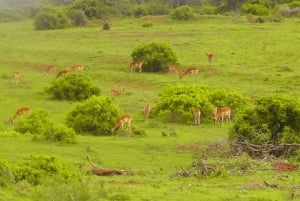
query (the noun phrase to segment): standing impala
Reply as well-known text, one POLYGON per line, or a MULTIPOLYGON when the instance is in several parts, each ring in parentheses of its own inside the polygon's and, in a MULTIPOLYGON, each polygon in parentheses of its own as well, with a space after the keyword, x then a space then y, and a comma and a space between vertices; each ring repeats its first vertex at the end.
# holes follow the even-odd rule
POLYGON ((187 68, 184 72, 180 74, 179 78, 182 79, 183 76, 188 75, 190 74, 195 76, 195 78, 196 80, 199 70, 197 67, 189 67, 191 68, 187 68))
POLYGON ((120 127, 123 132, 124 126, 124 124, 127 124, 128 128, 128 132, 130 135, 131 129, 132 118, 131 115, 127 114, 123 114, 125 115, 120 115, 122 116, 118 117, 114 125, 111 129, 111 131, 110 129, 112 135, 115 130, 116 129, 120 127))
POLYGON ((200 125, 201 113, 201 111, 199 107, 196 107, 194 110, 194 121, 195 125, 200 125))
POLYGON ((142 68, 143 62, 141 61, 134 61, 131 63, 130 64, 128 68, 129 71, 130 69, 130 72, 135 72, 135 69, 138 68, 139 68, 139 72, 141 73, 142 72, 142 68))
POLYGON ((64 69, 66 70, 63 70, 57 73, 56 78, 54 79, 56 79, 67 74, 68 72, 69 74, 69 70, 68 69, 64 69))
POLYGON ((46 71, 46 75, 49 75, 49 73, 55 73, 56 71, 56 67, 53 65, 51 65, 47 67, 46 71))
POLYGON ((12 73, 12 81, 16 84, 18 84, 20 82, 21 78, 21 74, 19 72, 15 71, 12 73))
POLYGON ((23 115, 28 113, 31 112, 31 108, 29 107, 22 107, 18 109, 14 115, 11 120, 12 123, 15 123, 16 119, 23 115))
POLYGON ((213 112, 213 118, 215 125, 221 118, 221 120, 222 125, 225 118, 226 118, 228 123, 228 121, 231 122, 231 111, 230 107, 222 107, 218 108, 216 106, 213 112))
POLYGON ((122 87, 121 85, 120 89, 112 89, 111 92, 111 96, 114 98, 119 96, 123 93, 124 89, 123 85, 122 87))
POLYGON ((169 72, 169 73, 174 72, 179 76, 181 72, 181 70, 179 66, 175 64, 172 64, 168 66, 169 72))
POLYGON ((70 67, 70 71, 74 71, 81 72, 81 74, 84 70, 84 66, 79 64, 80 65, 74 65, 70 67))
POLYGON ((214 59, 214 55, 212 53, 206 52, 206 55, 210 65, 213 63, 214 59))
POLYGON ((147 124, 148 124, 149 115, 151 110, 151 106, 149 103, 145 105, 144 110, 144 119, 147 124))

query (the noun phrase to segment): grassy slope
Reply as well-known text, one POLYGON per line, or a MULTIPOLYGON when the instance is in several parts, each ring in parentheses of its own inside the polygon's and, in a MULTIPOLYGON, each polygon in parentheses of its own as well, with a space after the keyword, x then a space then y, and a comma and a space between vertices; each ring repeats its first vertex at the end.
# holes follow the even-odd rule
MULTIPOLYGON (((50 100, 42 90, 54 79, 54 75, 45 76, 43 72, 47 65, 53 63, 62 69, 78 63, 86 65, 86 72, 101 89, 103 94, 109 95, 110 89, 123 85, 126 91, 125 95, 119 98, 119 106, 126 112, 133 114, 135 127, 146 130, 148 136, 144 138, 118 137, 79 137, 78 144, 70 146, 49 145, 32 142, 28 137, 8 138, 0 138, 0 158, 13 162, 33 153, 52 154, 73 162, 75 168, 80 162, 88 166, 85 155, 90 154, 95 162, 101 166, 128 169, 145 169, 147 174, 128 177, 111 177, 105 178, 93 177, 94 180, 103 180, 108 191, 129 194, 132 200, 252 200, 256 199, 285 200, 290 196, 292 185, 299 184, 299 176, 291 174, 287 181, 281 182, 273 172, 259 172, 241 177, 229 176, 211 179, 198 180, 194 178, 184 179, 170 179, 169 175, 191 163, 192 152, 186 151, 178 151, 175 147, 196 144, 203 148, 209 143, 226 140, 227 126, 216 128, 209 124, 197 128, 187 125, 163 124, 155 119, 150 119, 149 127, 144 124, 142 118, 142 111, 145 103, 157 101, 159 90, 166 85, 180 82, 174 75, 147 73, 137 74, 127 74, 123 72, 131 60, 130 55, 134 48, 141 44, 154 41, 168 43, 178 56, 179 63, 185 67, 195 65, 203 67, 208 65, 205 55, 205 50, 215 53, 214 72, 205 72, 200 74, 196 82, 190 77, 184 77, 181 82, 187 84, 195 83, 237 90, 247 95, 254 97, 273 92, 284 92, 300 96, 299 61, 299 38, 298 34, 299 20, 290 20, 277 24, 253 24, 235 23, 228 17, 203 17, 191 22, 183 23, 175 23, 163 17, 152 18, 154 26, 150 28, 141 28, 143 20, 127 19, 112 22, 112 30, 103 32, 98 26, 48 31, 34 31, 30 22, 11 24, 0 24, 0 86, 1 98, 0 118, 4 121, 8 120, 17 108, 25 105, 32 106, 34 110, 41 109, 48 109, 57 121, 62 122, 74 103, 65 101, 59 102, 50 100), (22 83, 16 87, 10 80, 10 75, 13 70, 20 71, 23 75, 22 83), (287 185, 282 189, 265 188, 262 184, 263 179, 287 185), (169 132, 174 130, 178 137, 161 137, 161 131, 169 132)), ((9 129, 10 125, 2 124, 9 129)), ((3 196, 9 199, 10 195, 3 196)))

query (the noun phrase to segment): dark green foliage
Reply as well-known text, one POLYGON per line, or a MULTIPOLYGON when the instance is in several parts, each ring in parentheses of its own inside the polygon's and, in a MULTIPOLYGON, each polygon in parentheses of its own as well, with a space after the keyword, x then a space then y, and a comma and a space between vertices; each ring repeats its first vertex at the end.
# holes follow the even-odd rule
POLYGON ((72 20, 72 24, 76 26, 84 26, 87 22, 87 18, 85 14, 82 10, 73 10, 68 14, 71 20, 72 20))
POLYGON ((166 44, 164 44, 152 42, 153 43, 144 44, 134 49, 134 50, 131 55, 133 60, 134 61, 138 60, 143 61, 143 65, 142 67, 143 71, 150 72, 166 72, 168 69, 168 65, 172 63, 177 63, 177 58, 175 54, 171 48, 166 44))
POLYGON ((4 187, 10 184, 11 182, 12 184, 12 180, 13 180, 11 171, 8 165, 5 161, 0 161, 0 188, 3 187, 4 187))
POLYGON ((15 129, 17 131, 21 133, 29 133, 33 135, 33 139, 35 140, 53 142, 58 142, 73 143, 75 140, 76 134, 73 129, 69 128, 68 128, 63 124, 55 123, 51 118, 50 114, 46 111, 40 110, 41 111, 33 112, 25 117, 20 118, 17 123, 15 129))
POLYGON ((142 24, 142 27, 152 27, 153 25, 153 23, 151 22, 146 22, 142 24))
POLYGON ((46 92, 52 95, 55 99, 62 100, 66 100, 77 101, 84 100, 94 95, 99 95, 100 91, 99 87, 93 85, 90 79, 86 76, 82 74, 78 73, 71 73, 67 75, 60 77, 51 83, 52 84, 50 87, 46 88, 46 92))
POLYGON ((133 16, 138 17, 146 16, 148 13, 147 7, 143 5, 138 5, 132 8, 132 12, 133 16))
POLYGON ((158 113, 159 116, 166 118, 172 121, 180 122, 185 123, 192 123, 193 117, 194 107, 201 107, 201 122, 212 122, 212 111, 215 106, 220 107, 225 106, 229 106, 233 111, 237 111, 244 107, 246 103, 246 98, 234 91, 224 90, 220 89, 216 89, 203 86, 187 85, 178 84, 176 85, 168 85, 160 94, 161 98, 156 105, 154 109, 154 113, 158 113))
POLYGON ((269 11, 269 10, 266 6, 261 4, 257 4, 245 3, 244 5, 243 3, 242 10, 243 12, 249 14, 257 15, 261 16, 264 15, 268 15, 269 11))
POLYGON ((66 120, 67 125, 73 128, 76 132, 81 133, 90 133, 96 135, 103 135, 108 134, 111 128, 114 124, 116 119, 120 114, 120 110, 111 97, 98 96, 93 96, 82 103, 78 103, 72 111, 67 115, 66 120))
POLYGON ((102 27, 103 30, 110 30, 110 24, 106 22, 106 23, 103 24, 102 27))
POLYGON ((263 143, 268 141, 272 141, 274 143, 300 143, 300 100, 290 96, 281 94, 270 94, 262 97, 257 100, 256 107, 245 110, 239 114, 230 133, 230 139, 247 140, 253 143, 263 143))
POLYGON ((34 19, 34 26, 36 30, 42 30, 57 29, 61 29, 66 28, 70 26, 70 21, 64 9, 50 6, 46 6, 39 9, 34 19))
POLYGON ((66 165, 53 156, 30 156, 26 158, 22 162, 16 165, 12 168, 12 173, 16 182, 24 181, 25 180, 29 183, 33 185, 38 185, 42 183, 47 180, 48 177, 52 177, 55 176, 63 178, 66 181, 72 177, 75 176, 67 169, 66 165))
POLYGON ((177 20, 189 20, 194 18, 194 12, 193 8, 189 7, 191 6, 185 5, 183 6, 177 7, 176 9, 172 11, 170 15, 172 19, 177 20))

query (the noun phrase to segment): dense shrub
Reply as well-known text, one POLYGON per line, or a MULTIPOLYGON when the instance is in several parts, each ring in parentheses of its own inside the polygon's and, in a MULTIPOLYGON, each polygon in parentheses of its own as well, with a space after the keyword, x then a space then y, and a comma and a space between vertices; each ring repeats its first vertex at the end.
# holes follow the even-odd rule
POLYGON ((237 111, 244 107, 246 103, 246 98, 236 92, 232 91, 211 88, 203 86, 186 85, 179 84, 175 85, 169 85, 160 93, 161 99, 157 103, 154 108, 154 112, 165 119, 178 122, 187 123, 191 123, 193 119, 194 107, 201 107, 201 122, 212 122, 212 112, 214 107, 217 106, 218 107, 227 106, 231 107, 233 111, 237 111))
POLYGON ((99 87, 93 85, 90 79, 84 75, 79 73, 72 73, 65 76, 59 78, 54 81, 53 81, 51 86, 45 89, 46 92, 50 94, 56 99, 61 100, 63 99, 75 101, 76 100, 83 100, 88 98, 92 96, 93 95, 99 95, 100 91, 99 87))
POLYGON ((106 23, 103 24, 102 27, 103 30, 110 30, 110 24, 106 22, 106 23))
POLYGON ((269 10, 266 6, 261 4, 257 4, 245 3, 244 5, 243 3, 242 10, 243 12, 248 14, 259 15, 259 16, 264 15, 268 15, 269 11, 269 10))
POLYGON ((264 96, 258 99, 255 108, 249 108, 241 112, 235 122, 230 132, 230 138, 240 140, 247 140, 253 143, 262 143, 270 141, 274 143, 284 142, 289 143, 300 143, 300 100, 293 97, 286 95, 278 94, 272 95, 274 94, 264 96))
POLYGON ((0 188, 3 187, 4 187, 10 184, 11 182, 12 184, 12 178, 13 180, 12 176, 11 171, 7 163, 8 162, 2 161, 0 159, 0 188))
POLYGON ((171 48, 166 44, 162 44, 153 42, 148 44, 144 44, 134 49, 134 50, 131 55, 133 60, 139 60, 143 61, 143 65, 142 67, 143 71, 152 72, 166 72, 168 69, 168 64, 177 62, 177 58, 175 54, 171 48))
POLYGON ((204 15, 213 15, 217 14, 217 8, 213 6, 207 5, 206 6, 202 6, 199 10, 199 14, 204 15))
POLYGON ((189 20, 194 18, 194 12, 193 8, 189 7, 191 6, 185 5, 183 6, 177 7, 176 9, 172 11, 170 15, 172 19, 179 20, 189 20))
POLYGON ((296 7, 300 8, 300 1, 299 0, 295 0, 293 1, 288 4, 290 8, 296 8, 296 7))
POLYGON ((68 14, 71 20, 72 20, 72 24, 76 26, 84 26, 87 22, 87 17, 84 12, 85 11, 79 10, 73 10, 68 14))
POLYGON ((98 96, 94 96, 81 103, 78 103, 71 112, 69 112, 66 118, 66 122, 68 126, 72 127, 73 129, 79 133, 90 133, 96 135, 101 135, 108 134, 116 119, 120 114, 120 110, 111 97, 98 96))
POLYGON ((15 129, 17 132, 24 133, 29 133, 33 135, 33 139, 36 140, 54 142, 60 142, 73 143, 75 140, 76 134, 73 129, 69 128, 62 124, 56 123, 52 120, 50 114, 46 111, 41 110, 39 111, 33 112, 25 117, 20 119, 19 120, 16 125, 15 129))
POLYGON ((48 6, 39 9, 34 19, 34 26, 36 30, 42 30, 57 29, 61 29, 66 28, 70 26, 70 21, 64 9, 48 6))
POLYGON ((148 10, 146 6, 142 5, 136 5, 138 6, 134 6, 132 9, 132 12, 133 16, 138 17, 140 17, 148 15, 148 10))

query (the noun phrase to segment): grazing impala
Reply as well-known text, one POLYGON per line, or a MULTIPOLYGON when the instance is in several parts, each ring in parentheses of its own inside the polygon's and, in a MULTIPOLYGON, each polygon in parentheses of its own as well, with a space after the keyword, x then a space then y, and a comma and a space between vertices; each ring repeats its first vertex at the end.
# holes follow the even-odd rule
POLYGON ((218 108, 216 107, 213 112, 213 118, 215 125, 221 118, 221 121, 222 125, 225 118, 226 118, 228 123, 228 121, 231 122, 231 111, 230 107, 222 107, 218 108))
POLYGON ((182 74, 181 73, 181 70, 179 66, 175 64, 170 65, 168 66, 169 72, 170 73, 174 72, 178 75, 182 74))
POLYGON ((128 68, 129 71, 130 69, 130 72, 135 72, 135 69, 138 68, 139 68, 139 72, 141 73, 142 72, 142 68, 143 62, 141 61, 134 61, 131 63, 130 64, 128 68))
POLYGON ((12 73, 12 81, 16 84, 18 84, 20 82, 21 78, 21 74, 19 72, 15 71, 12 73))
POLYGON ((124 124, 127 124, 128 128, 128 132, 130 135, 131 129, 131 125, 132 119, 131 115, 125 114, 117 118, 116 122, 113 127, 112 127, 110 131, 111 131, 111 133, 112 135, 116 128, 117 129, 119 126, 123 132, 124 126, 124 124))
POLYGON ((111 92, 111 96, 114 98, 119 96, 123 93, 124 89, 122 85, 120 88, 121 89, 112 89, 111 92))
POLYGON ((56 67, 53 65, 51 65, 47 67, 46 71, 46 75, 49 75, 49 73, 55 73, 56 71, 56 67))
POLYGON ((23 108, 19 108, 14 115, 11 120, 12 123, 15 123, 16 119, 21 116, 30 112, 31 112, 31 108, 29 107, 21 107, 23 108))
POLYGON ((201 113, 201 111, 199 107, 196 107, 194 110, 194 121, 195 125, 200 125, 201 113))
POLYGON ((63 70, 57 73, 56 78, 54 79, 56 79, 67 74, 68 72, 69 74, 69 70, 68 69, 64 69, 66 70, 63 70))
POLYGON ((197 67, 189 67, 191 68, 187 68, 184 72, 180 74, 179 78, 182 79, 182 77, 186 75, 191 74, 195 76, 195 78, 196 80, 199 70, 197 67))
POLYGON ((84 66, 82 65, 74 65, 70 67, 70 71, 74 71, 81 72, 81 74, 84 70, 84 66))
POLYGON ((214 59, 214 55, 211 53, 206 52, 206 54, 208 61, 210 65, 213 63, 214 59))
POLYGON ((144 110, 144 119, 147 124, 148 124, 149 115, 151 110, 151 106, 149 103, 145 105, 144 110))

